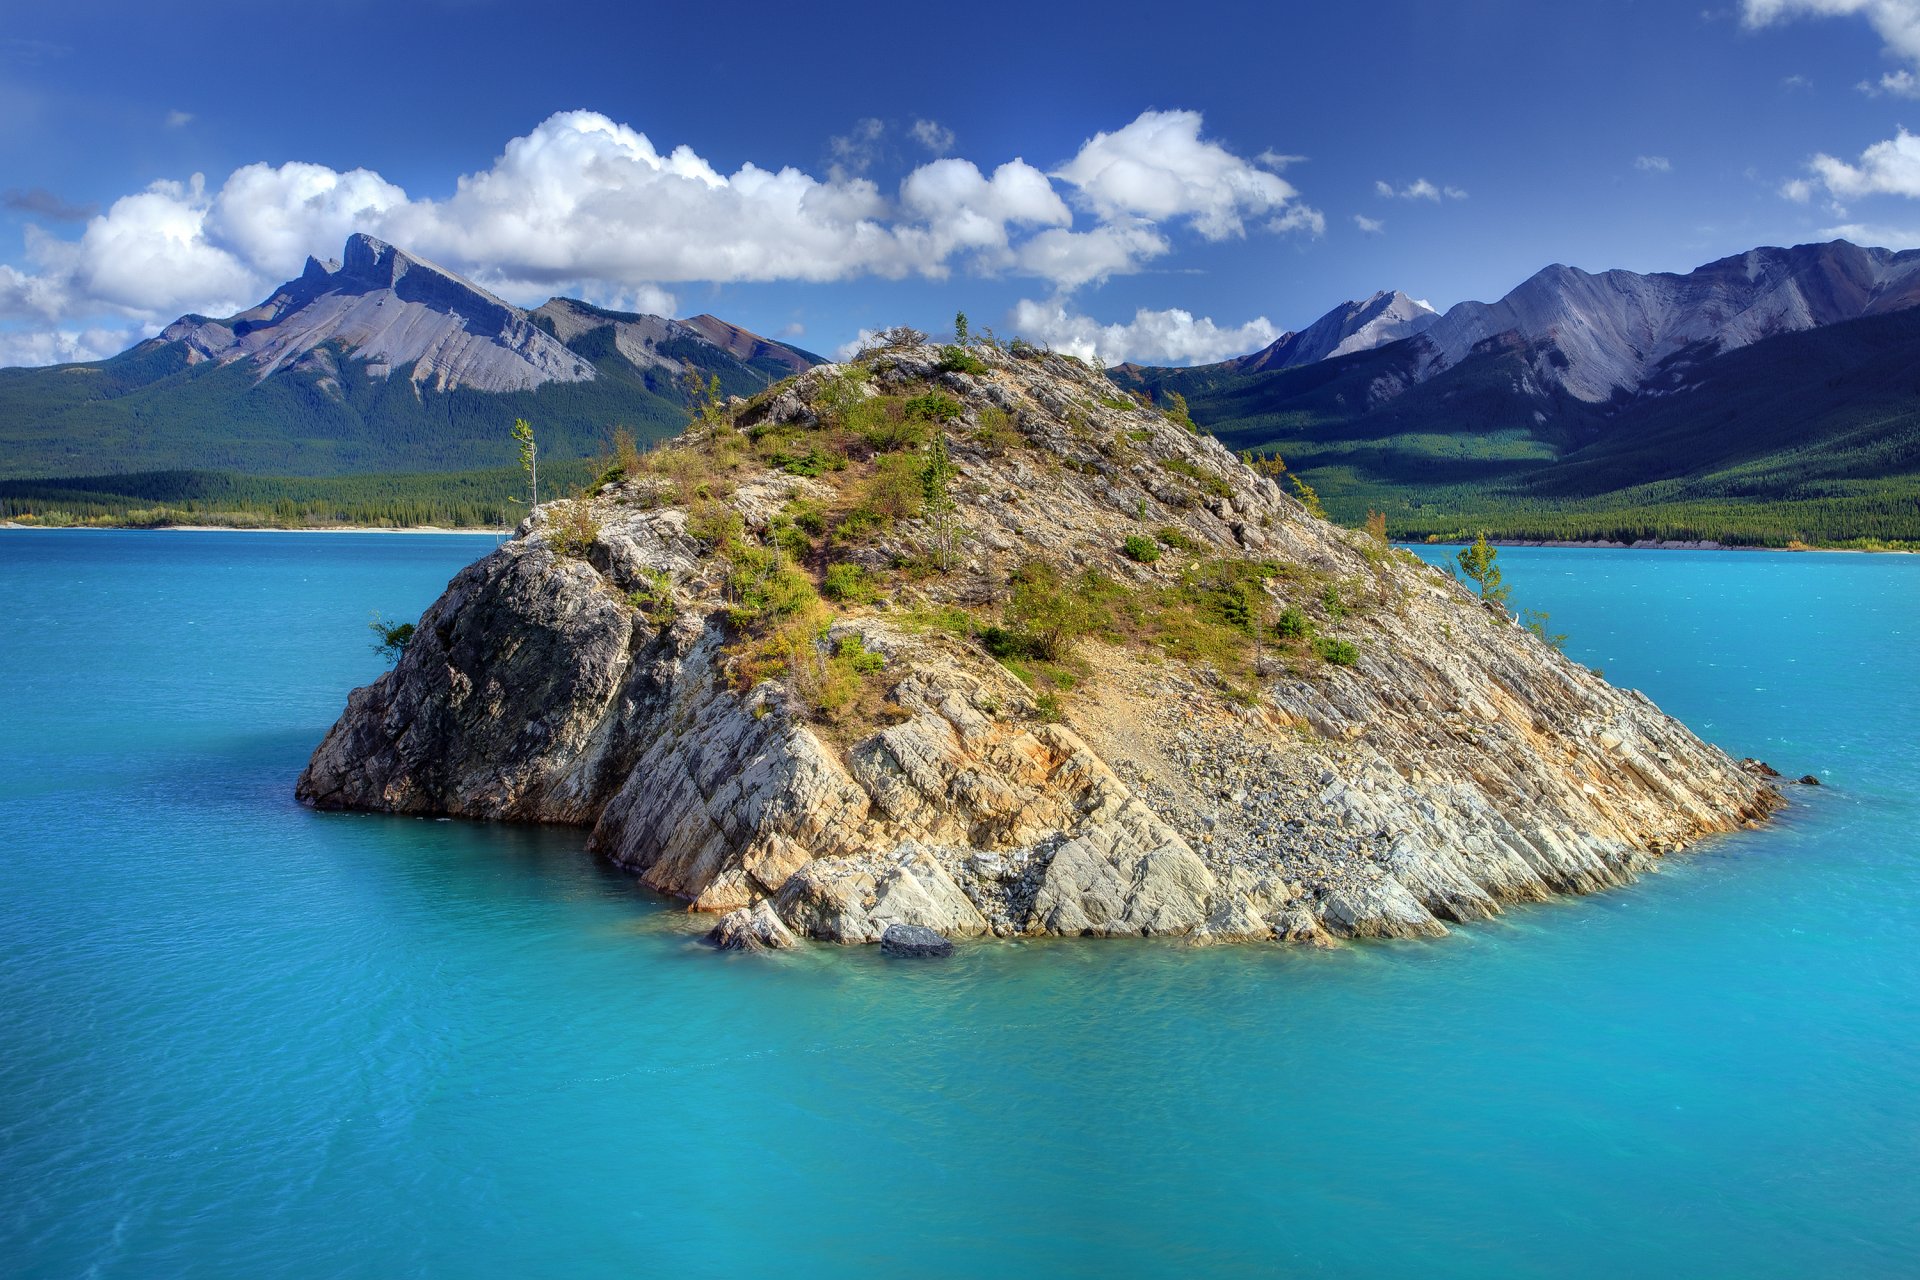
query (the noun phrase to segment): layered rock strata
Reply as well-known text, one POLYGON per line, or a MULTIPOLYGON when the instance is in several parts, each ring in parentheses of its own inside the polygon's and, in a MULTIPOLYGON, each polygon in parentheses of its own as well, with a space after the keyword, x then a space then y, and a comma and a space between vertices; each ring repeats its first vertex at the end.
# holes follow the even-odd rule
MULTIPOLYGON (((929 570, 942 530, 925 516, 822 547, 803 567, 817 577, 830 559, 859 565, 886 589, 880 602, 841 607, 785 672, 754 673, 724 548, 666 480, 644 476, 539 509, 503 547, 460 573, 425 615, 396 668, 353 695, 297 785, 314 806, 579 825, 590 849, 699 911, 727 914, 733 945, 781 945, 781 931, 842 942, 879 942, 891 925, 922 925, 950 938, 1033 935, 1164 936, 1211 942, 1429 936, 1519 902, 1622 885, 1681 845, 1758 822, 1780 803, 1777 791, 1634 692, 1613 688, 1438 570, 1320 518, 1215 442, 1124 396, 1101 374, 1063 356, 976 348, 984 372, 957 372, 935 347, 903 345, 864 359, 859 380, 826 365, 779 386, 688 441, 695 452, 744 433, 819 429, 847 396, 945 396, 960 552, 929 570), (1163 591, 1205 563, 1262 564, 1264 605, 1311 621, 1334 659, 1263 637, 1244 682, 1201 658, 1108 635, 1080 641, 1082 685, 1044 700, 953 618, 997 619, 1011 573, 1033 559, 1137 593, 1163 591), (854 642, 871 666, 863 711, 827 719, 809 697, 803 669, 854 642), (1146 530, 1167 552, 1145 563, 1122 550, 1146 530)), ((732 452, 725 499, 745 539, 774 543, 796 499, 830 511, 842 489, 732 452)))

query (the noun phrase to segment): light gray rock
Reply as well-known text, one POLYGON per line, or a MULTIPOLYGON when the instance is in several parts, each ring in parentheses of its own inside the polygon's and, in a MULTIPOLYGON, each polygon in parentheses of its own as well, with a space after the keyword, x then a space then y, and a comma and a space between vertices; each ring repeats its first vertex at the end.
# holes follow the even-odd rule
MULTIPOLYGON (((768 937, 773 917, 795 934, 849 943, 879 942, 891 925, 919 925, 951 938, 1034 935, 1186 937, 1199 942, 1433 937, 1513 903, 1625 885, 1661 856, 1703 836, 1761 821, 1781 802, 1775 789, 1633 693, 1612 688, 1428 567, 1319 520, 1221 446, 1125 400, 1105 377, 1062 355, 981 350, 990 373, 943 382, 935 347, 885 350, 862 367, 876 391, 948 386, 963 414, 950 428, 968 554, 950 573, 897 578, 887 607, 844 608, 784 666, 742 678, 751 641, 730 622, 729 564, 691 531, 665 480, 641 478, 585 500, 594 536, 581 548, 560 534, 583 510, 573 501, 541 507, 501 549, 461 573, 428 611, 396 669, 353 695, 298 784, 299 798, 317 806, 578 824, 590 848, 657 889, 768 937), (989 617, 1016 565, 1032 556, 1147 588, 1190 557, 1276 561, 1270 605, 1304 607, 1360 654, 1349 668, 1272 650, 1256 696, 1229 700, 1227 681, 1208 667, 1087 641, 1088 682, 1066 700, 1069 723, 1043 723, 1033 692, 972 639, 913 622, 917 610, 965 607, 989 617), (857 723, 814 713, 806 682, 838 646, 854 639, 881 658, 857 723), (1119 553, 1126 534, 1175 527, 1194 548, 1147 567, 1119 553), (973 424, 1001 412, 1019 440, 976 449, 973 424), (1328 584, 1352 601, 1341 618, 1321 617, 1328 584)), ((745 538, 770 538, 789 499, 834 500, 825 482, 741 464, 725 481, 745 538)), ((926 561, 928 528, 904 519, 847 551, 876 572, 926 561)), ((775 389, 740 412, 807 431, 825 369, 775 389)))
POLYGON ((705 937, 706 941, 723 950, 781 950, 796 947, 799 941, 765 899, 750 908, 738 908, 724 915, 705 937))

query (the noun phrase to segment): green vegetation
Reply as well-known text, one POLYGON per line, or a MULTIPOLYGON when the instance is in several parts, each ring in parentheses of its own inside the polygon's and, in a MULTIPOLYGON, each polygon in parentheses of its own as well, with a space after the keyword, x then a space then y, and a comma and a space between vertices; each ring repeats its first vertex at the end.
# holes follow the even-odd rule
POLYGON ((1137 534, 1126 536, 1121 546, 1122 553, 1130 559, 1140 563, 1153 563, 1161 558, 1161 547, 1155 538, 1137 534))
POLYGON ((976 376, 984 376, 988 371, 988 367, 984 362, 960 346, 949 346, 942 348, 940 368, 943 372, 958 372, 976 376))
POLYGON ((1465 576, 1475 584, 1482 600, 1504 606, 1511 590, 1502 583, 1502 571, 1496 565, 1498 551, 1489 544, 1486 534, 1482 530, 1471 545, 1458 553, 1457 560, 1465 576))
POLYGON ((828 599, 841 604, 871 603, 878 599, 878 594, 868 572, 861 566, 851 562, 841 562, 830 565, 826 570, 822 586, 822 594, 828 599))
MULTIPOLYGON (((525 516, 525 508, 513 500, 526 494, 526 475, 515 465, 477 471, 313 477, 257 477, 217 471, 172 471, 57 477, 40 480, 0 480, 0 518, 56 527, 93 524, 145 527, 173 524, 287 528, 339 526, 507 528, 525 516)), ((562 489, 583 487, 595 472, 583 459, 547 464, 549 482, 562 489)))
POLYGON ((1920 311, 1904 311, 1772 338, 1720 356, 1688 351, 1675 358, 1665 394, 1598 404, 1514 394, 1527 371, 1520 352, 1483 352, 1390 400, 1378 401, 1371 387, 1411 381, 1413 356, 1400 344, 1283 371, 1240 373, 1229 366, 1145 371, 1140 386, 1183 393, 1201 424, 1261 465, 1280 452, 1338 520, 1358 523, 1369 509, 1384 513, 1399 538, 1462 540, 1483 529, 1493 538, 1525 540, 1712 540, 1734 545, 1920 547, 1920 384, 1912 376, 1911 353, 1920 342, 1920 311))
POLYGON ((528 477, 529 489, 529 510, 538 505, 537 466, 537 445, 532 427, 525 418, 516 419, 510 433, 518 447, 520 465, 528 477))
POLYGON ((375 633, 374 651, 390 661, 397 661, 416 630, 416 624, 408 622, 389 623, 377 613, 368 626, 375 633))

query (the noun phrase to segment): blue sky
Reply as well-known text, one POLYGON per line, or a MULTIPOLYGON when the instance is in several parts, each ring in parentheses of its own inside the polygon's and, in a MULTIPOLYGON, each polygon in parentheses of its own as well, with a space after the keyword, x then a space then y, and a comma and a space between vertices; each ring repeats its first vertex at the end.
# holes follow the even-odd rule
POLYGON ((561 292, 616 306, 721 316, 828 355, 880 325, 944 328, 958 308, 982 325, 1114 359, 1186 364, 1249 351, 1348 299, 1395 287, 1439 306, 1498 296, 1547 263, 1678 271, 1754 246, 1843 237, 1900 248, 1920 245, 1920 74, 1920 0, 1738 0, 1726 5, 1504 2, 1143 6, 642 4, 204 0, 187 8, 75 3, 10 14, 0 52, 0 364, 42 363, 114 352, 188 310, 219 314, 247 305, 361 228, 464 272, 524 306, 561 292))

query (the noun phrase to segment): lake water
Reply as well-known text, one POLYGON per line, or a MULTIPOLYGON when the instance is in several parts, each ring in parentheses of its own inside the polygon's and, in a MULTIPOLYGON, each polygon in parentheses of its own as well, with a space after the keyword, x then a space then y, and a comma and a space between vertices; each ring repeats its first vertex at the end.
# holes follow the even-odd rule
POLYGON ((819 947, 788 957, 719 956, 689 942, 685 915, 581 855, 577 833, 306 812, 291 801, 293 778, 353 686, 377 675, 368 616, 413 617, 489 537, 0 532, 0 678, 8 758, 0 775, 0 1273, 12 1276, 841 1276, 897 1267, 928 1275, 1269 1273, 1305 1276, 1912 1276, 1920 1266, 1920 557, 1511 549, 1500 552, 1517 603, 1550 610, 1576 656, 1641 689, 1728 749, 1822 776, 1770 831, 1718 841, 1624 892, 1524 909, 1440 941, 1305 952, 1114 943, 974 944, 943 965, 819 947))

